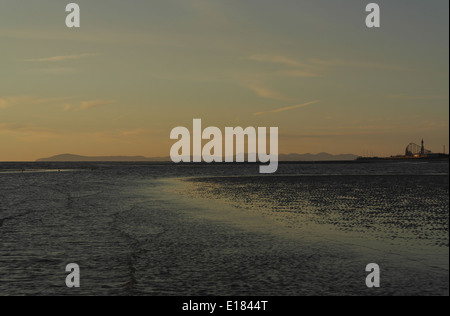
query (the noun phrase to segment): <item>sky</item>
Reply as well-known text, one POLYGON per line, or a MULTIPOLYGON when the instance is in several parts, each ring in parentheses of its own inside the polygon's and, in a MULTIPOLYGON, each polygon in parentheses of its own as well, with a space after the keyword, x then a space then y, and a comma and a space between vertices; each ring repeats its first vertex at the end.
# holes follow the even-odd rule
POLYGON ((381 28, 367 28, 365 7, 371 1, 355 0, 133 0, 74 0, 81 7, 81 27, 68 29, 65 24, 67 0, 0 0, 0 161, 28 161, 65 153, 92 156, 114 155, 158 157, 170 156, 170 131, 179 125, 192 129, 192 119, 200 118, 204 127, 279 127, 279 153, 319 153, 391 156, 403 153, 409 142, 420 143, 423 137, 427 149, 438 153, 449 147, 449 0, 376 0, 381 9, 381 28))

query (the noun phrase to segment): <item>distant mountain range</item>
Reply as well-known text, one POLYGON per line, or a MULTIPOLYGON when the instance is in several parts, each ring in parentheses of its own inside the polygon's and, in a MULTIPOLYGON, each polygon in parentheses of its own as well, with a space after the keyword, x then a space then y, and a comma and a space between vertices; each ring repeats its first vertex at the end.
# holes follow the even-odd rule
POLYGON ((170 161, 170 158, 149 158, 142 156, 84 156, 69 154, 63 154, 45 158, 35 160, 38 162, 142 162, 163 161, 170 161))
MULTIPOLYGON (((170 157, 163 157, 149 158, 142 156, 96 156, 94 157, 69 154, 63 154, 45 158, 37 159, 36 162, 158 162, 171 161, 170 157)), ((355 160, 358 156, 351 154, 332 155, 327 153, 311 154, 310 153, 304 154, 279 154, 279 161, 286 161, 290 162, 295 161, 348 161, 355 160)))
POLYGON ((323 153, 313 154, 308 153, 304 154, 297 154, 293 153, 289 154, 280 154, 279 157, 279 161, 347 161, 356 160, 359 156, 351 154, 345 154, 333 155, 328 153, 322 152, 323 153))

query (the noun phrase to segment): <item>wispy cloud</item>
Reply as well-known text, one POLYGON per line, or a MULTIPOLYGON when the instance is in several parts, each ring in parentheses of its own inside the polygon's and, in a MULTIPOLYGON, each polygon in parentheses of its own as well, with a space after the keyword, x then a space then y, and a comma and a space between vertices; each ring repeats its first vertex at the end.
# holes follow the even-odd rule
POLYGON ((293 77, 322 77, 322 75, 312 71, 294 70, 290 70, 286 71, 281 71, 276 74, 280 76, 293 77))
POLYGON ((0 109, 4 109, 9 107, 18 106, 33 105, 48 104, 62 102, 72 99, 74 97, 63 97, 49 98, 45 98, 29 96, 14 96, 12 97, 0 97, 0 109))
POLYGON ((386 70, 400 70, 405 71, 410 69, 399 65, 395 65, 383 63, 370 62, 335 59, 323 60, 325 59, 309 59, 307 63, 317 66, 328 66, 332 67, 339 66, 349 67, 368 68, 374 68, 386 70))
POLYGON ((259 97, 272 99, 275 100, 281 100, 283 101, 290 100, 284 96, 280 93, 276 91, 270 89, 259 84, 245 84, 244 86, 252 91, 258 95, 259 97))
POLYGON ((423 132, 430 131, 440 131, 444 132, 449 130, 449 123, 443 120, 439 121, 432 121, 426 120, 428 121, 423 122, 421 126, 417 128, 419 129, 418 130, 423 132))
POLYGON ((101 54, 94 54, 91 53, 87 54, 69 55, 61 56, 57 56, 42 58, 28 59, 24 59, 21 61, 32 62, 57 62, 71 60, 77 60, 86 58, 99 56, 101 54))
POLYGON ((55 131, 50 129, 28 124, 0 124, 0 133, 12 135, 18 137, 22 139, 31 141, 39 139, 48 138, 52 138, 60 136, 61 134, 55 131))
POLYGON ((394 99, 411 100, 448 100, 450 96, 446 95, 409 95, 399 94, 397 95, 389 95, 389 97, 394 99))
POLYGON ((181 3, 194 10, 199 14, 200 14, 202 18, 207 18, 217 24, 230 26, 232 23, 222 7, 224 5, 220 1, 200 0, 191 0, 189 1, 182 1, 181 3))
POLYGON ((6 108, 15 106, 24 102, 30 101, 30 98, 26 96, 17 96, 13 97, 0 97, 0 109, 6 109, 6 108))
POLYGON ((133 129, 122 129, 100 130, 101 131, 82 133, 83 137, 86 138, 101 142, 119 142, 128 143, 131 141, 141 142, 146 142, 149 138, 154 137, 158 137, 158 135, 164 135, 164 132, 160 130, 156 130, 147 128, 142 128, 138 127, 133 129))
POLYGON ((129 137, 137 137, 151 134, 152 130, 144 128, 137 128, 135 129, 122 131, 121 134, 122 136, 129 137))
POLYGON ((320 101, 321 100, 316 100, 314 101, 313 101, 297 105, 286 107, 276 109, 268 111, 261 112, 257 112, 252 115, 256 116, 273 113, 278 113, 292 110, 305 107, 308 106, 319 103, 320 101))
POLYGON ((82 110, 85 110, 94 108, 99 107, 110 105, 118 102, 114 100, 108 100, 110 101, 104 100, 93 100, 91 101, 83 101, 80 106, 81 111, 82 110))
POLYGON ((322 67, 319 67, 310 63, 304 63, 292 58, 280 55, 260 54, 255 54, 243 59, 261 63, 273 64, 280 68, 279 71, 275 71, 271 70, 267 72, 239 75, 242 86, 243 86, 252 91, 260 97, 281 101, 292 101, 294 100, 268 87, 268 82, 272 79, 276 77, 305 78, 317 78, 321 77, 323 72, 322 67))
POLYGON ((289 66, 303 66, 305 65, 293 59, 287 57, 274 55, 252 55, 252 56, 245 58, 248 60, 260 62, 272 63, 288 65, 289 66))
POLYGON ((0 123, 0 134, 4 134, 15 137, 22 139, 20 140, 29 141, 62 137, 69 138, 78 137, 81 139, 87 139, 99 141, 120 141, 127 142, 131 140, 140 140, 147 141, 149 136, 157 134, 161 135, 165 134, 162 131, 145 128, 139 128, 123 130, 121 129, 103 130, 91 132, 75 132, 62 129, 53 129, 35 125, 33 124, 22 124, 0 123))
POLYGON ((6 99, 0 99, 0 109, 4 109, 10 106, 10 102, 5 98, 6 99))
POLYGON ((392 134, 392 130, 384 129, 380 129, 380 127, 372 128, 367 130, 363 129, 351 131, 322 132, 314 133, 316 132, 306 133, 280 133, 280 138, 291 139, 298 139, 302 138, 307 139, 315 139, 338 138, 346 138, 354 136, 378 135, 388 135, 392 134))
POLYGON ((44 68, 40 69, 31 69, 30 71, 44 74, 55 75, 61 75, 72 74, 77 72, 77 70, 73 68, 44 68))
POLYGON ((5 109, 10 107, 23 106, 48 105, 57 105, 61 107, 64 111, 75 110, 86 110, 99 107, 110 105, 119 102, 115 100, 99 100, 77 101, 75 97, 61 97, 47 98, 28 96, 15 96, 13 97, 0 97, 0 110, 5 109))
POLYGON ((259 62, 279 64, 280 65, 289 67, 291 69, 280 71, 276 74, 279 76, 296 77, 322 77, 324 73, 337 67, 364 68, 387 70, 407 71, 411 69, 403 66, 377 62, 372 62, 353 60, 331 59, 326 59, 312 58, 299 61, 299 60, 279 55, 265 55, 259 54, 244 58, 247 60, 259 62))

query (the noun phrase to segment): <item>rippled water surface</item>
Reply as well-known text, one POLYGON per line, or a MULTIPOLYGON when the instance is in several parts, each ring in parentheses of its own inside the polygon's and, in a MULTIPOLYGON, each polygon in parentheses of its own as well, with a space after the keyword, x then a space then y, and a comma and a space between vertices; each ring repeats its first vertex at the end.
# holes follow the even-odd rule
POLYGON ((92 163, 0 164, 0 295, 310 295, 448 295, 448 204, 448 163, 369 163, 282 164, 277 175, 260 176, 256 165, 184 165, 137 163, 92 163), (378 263, 382 271, 382 288, 374 290, 365 286, 365 266, 372 262, 378 263), (81 289, 68 289, 65 285, 65 266, 73 261, 81 267, 81 289))

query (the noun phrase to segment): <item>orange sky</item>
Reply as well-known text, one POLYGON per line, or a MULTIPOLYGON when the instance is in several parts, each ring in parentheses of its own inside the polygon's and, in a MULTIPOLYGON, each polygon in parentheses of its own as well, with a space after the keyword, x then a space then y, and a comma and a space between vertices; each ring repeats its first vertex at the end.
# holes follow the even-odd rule
POLYGON ((0 70, 0 161, 29 160, 65 153, 93 156, 118 155, 168 156, 171 147, 170 132, 176 126, 192 127, 192 118, 201 118, 205 126, 279 127, 280 153, 316 153, 320 152, 386 155, 401 154, 408 143, 425 140, 427 148, 437 152, 449 146, 448 1, 378 1, 382 10, 382 28, 369 30, 365 25, 365 5, 358 1, 297 1, 178 0, 135 3, 79 0, 82 16, 81 29, 68 29, 65 25, 65 5, 49 0, 4 0, 0 5, 0 70))

